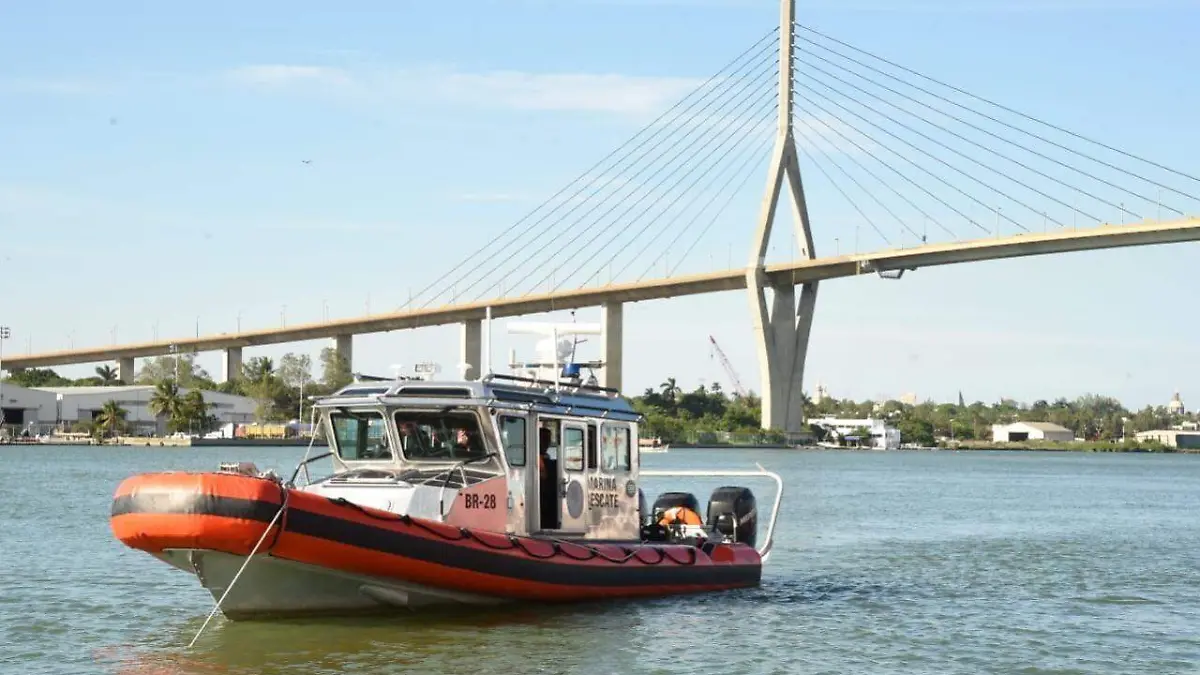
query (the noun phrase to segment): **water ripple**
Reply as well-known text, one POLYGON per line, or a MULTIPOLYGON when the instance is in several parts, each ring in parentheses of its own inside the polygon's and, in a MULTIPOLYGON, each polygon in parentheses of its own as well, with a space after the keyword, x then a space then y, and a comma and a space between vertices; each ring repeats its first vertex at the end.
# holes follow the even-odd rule
POLYGON ((78 448, 19 448, 0 451, 0 481, 11 488, 6 502, 24 507, 0 512, 5 539, 0 561, 0 671, 32 675, 103 673, 137 675, 464 672, 480 675, 526 673, 638 674, 763 673, 1054 673, 1121 674, 1195 672, 1200 668, 1200 518, 1200 457, 1125 457, 944 453, 745 453, 736 457, 701 451, 651 459, 684 467, 759 462, 781 472, 790 485, 774 553, 760 588, 644 601, 405 614, 373 619, 234 623, 217 618, 192 650, 185 649, 211 607, 211 597, 188 575, 115 543, 107 523, 110 494, 123 477, 144 470, 213 468, 219 460, 248 455, 261 466, 284 470, 297 454, 290 449, 160 451, 78 448))

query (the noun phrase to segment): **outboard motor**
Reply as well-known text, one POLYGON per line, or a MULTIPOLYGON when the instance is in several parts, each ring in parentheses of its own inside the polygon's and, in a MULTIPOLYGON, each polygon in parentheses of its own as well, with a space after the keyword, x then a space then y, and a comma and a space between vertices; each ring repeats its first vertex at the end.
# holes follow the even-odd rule
POLYGON ((723 536, 729 541, 745 543, 751 547, 755 547, 757 532, 757 518, 756 499, 749 488, 728 486, 715 489, 709 500, 706 526, 709 531, 723 536))
POLYGON ((698 516, 700 512, 698 499, 691 493, 683 492, 668 492, 660 495, 655 502, 652 511, 654 522, 659 522, 666 516, 668 512, 677 509, 688 509, 698 516))

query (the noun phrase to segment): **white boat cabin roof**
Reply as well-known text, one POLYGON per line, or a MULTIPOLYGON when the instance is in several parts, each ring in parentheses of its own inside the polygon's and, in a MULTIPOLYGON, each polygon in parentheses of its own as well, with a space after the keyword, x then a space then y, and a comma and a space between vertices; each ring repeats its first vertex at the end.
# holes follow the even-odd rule
POLYGON ((638 422, 642 417, 624 397, 612 389, 502 375, 490 375, 479 381, 454 380, 436 381, 406 379, 353 382, 331 395, 318 399, 315 404, 320 408, 381 404, 391 407, 419 406, 453 401, 455 406, 482 406, 504 409, 515 409, 548 414, 638 422))

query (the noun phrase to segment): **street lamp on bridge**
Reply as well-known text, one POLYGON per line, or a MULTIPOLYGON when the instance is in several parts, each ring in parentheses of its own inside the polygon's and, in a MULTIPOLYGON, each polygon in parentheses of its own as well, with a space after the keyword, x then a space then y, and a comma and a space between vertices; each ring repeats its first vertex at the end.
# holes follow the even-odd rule
MULTIPOLYGON (((3 342, 11 337, 11 332, 9 326, 0 326, 0 372, 2 372, 3 352, 3 342)), ((3 378, 0 376, 0 429, 2 429, 4 424, 4 419, 2 386, 3 378)))

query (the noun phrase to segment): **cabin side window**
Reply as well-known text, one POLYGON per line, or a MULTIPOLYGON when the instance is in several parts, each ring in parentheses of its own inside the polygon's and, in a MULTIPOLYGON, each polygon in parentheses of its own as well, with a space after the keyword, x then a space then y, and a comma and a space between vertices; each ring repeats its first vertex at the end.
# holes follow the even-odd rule
POLYGON ((383 416, 376 412, 334 412, 330 417, 334 432, 335 449, 342 460, 349 461, 392 460, 393 456, 388 441, 383 416))
POLYGON ((526 419, 518 417, 502 416, 500 420, 500 433, 505 455, 509 466, 514 467, 526 466, 526 419))
POLYGON ((621 425, 604 424, 602 428, 601 449, 601 461, 600 468, 605 471, 629 471, 631 464, 631 434, 628 426, 621 425))
POLYGON ((584 467, 584 430, 574 427, 564 427, 563 432, 563 466, 565 470, 582 471, 584 467))

